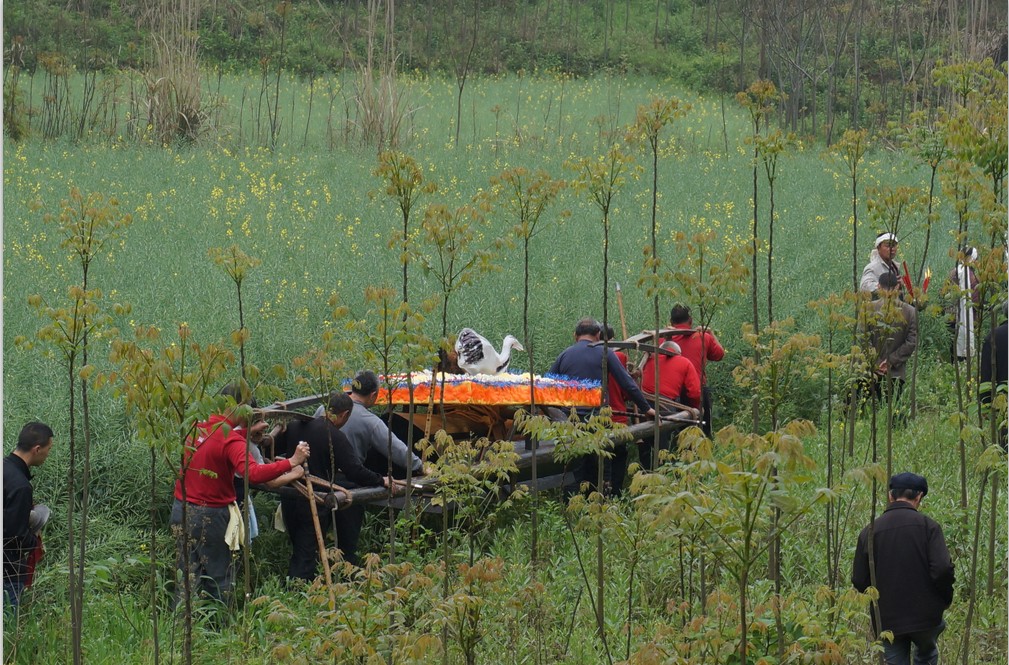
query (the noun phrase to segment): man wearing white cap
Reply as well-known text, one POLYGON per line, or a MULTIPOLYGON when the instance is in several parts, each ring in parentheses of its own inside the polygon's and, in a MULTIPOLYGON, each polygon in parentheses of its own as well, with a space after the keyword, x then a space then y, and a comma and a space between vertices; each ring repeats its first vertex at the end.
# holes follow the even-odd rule
POLYGON ((900 280, 900 269, 895 260, 898 242, 895 233, 885 232, 877 236, 874 244, 874 248, 871 252, 869 263, 864 267, 860 283, 859 290, 864 292, 875 293, 878 288, 880 275, 889 272, 900 280))

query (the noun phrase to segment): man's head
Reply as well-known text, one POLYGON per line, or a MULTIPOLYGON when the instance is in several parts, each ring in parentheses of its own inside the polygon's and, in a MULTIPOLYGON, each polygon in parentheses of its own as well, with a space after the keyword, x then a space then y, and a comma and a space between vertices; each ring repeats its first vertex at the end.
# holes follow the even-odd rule
POLYGON ((615 336, 615 331, 612 325, 606 325, 605 328, 601 328, 601 339, 608 341, 614 340, 615 336))
POLYGON ((923 497, 927 494, 928 490, 927 480, 922 476, 908 472, 904 472, 892 476, 889 482, 889 493, 890 501, 904 501, 910 503, 917 507, 923 497))
POLYGON ((22 429, 19 435, 15 453, 29 466, 39 466, 44 463, 51 452, 54 434, 49 426, 40 422, 29 422, 22 429))
POLYGON ((681 348, 677 342, 671 340, 667 340, 661 344, 660 348, 668 351, 676 355, 681 355, 682 353, 681 348))
POLYGON ((670 314, 670 325, 692 324, 692 319, 689 307, 678 303, 672 307, 670 314))
POLYGON ((878 282, 880 291, 895 292, 899 289, 899 284, 897 276, 891 272, 884 272, 879 278, 878 282))
POLYGON ((353 406, 353 401, 350 396, 341 391, 332 391, 329 396, 327 412, 326 415, 330 422, 338 428, 342 427, 346 423, 350 416, 353 406))
MULTIPOLYGON (((258 408, 258 404, 252 393, 250 388, 244 380, 240 380, 226 385, 219 391, 219 395, 232 398, 236 405, 246 405, 254 409, 258 408)), ((247 425, 247 418, 243 417, 238 417, 242 410, 232 409, 226 415, 231 422, 240 422, 247 425)))
POLYGON ((375 373, 369 370, 364 370, 359 372, 354 378, 351 384, 351 398, 367 406, 372 406, 377 399, 379 387, 378 377, 375 373))
POLYGON ((876 249, 881 259, 887 262, 892 262, 896 256, 898 243, 896 235, 892 233, 886 232, 877 236, 875 243, 876 249))
POLYGON ((598 341, 602 332, 599 322, 591 318, 582 318, 577 324, 575 330, 575 339, 589 338, 593 338, 598 341))

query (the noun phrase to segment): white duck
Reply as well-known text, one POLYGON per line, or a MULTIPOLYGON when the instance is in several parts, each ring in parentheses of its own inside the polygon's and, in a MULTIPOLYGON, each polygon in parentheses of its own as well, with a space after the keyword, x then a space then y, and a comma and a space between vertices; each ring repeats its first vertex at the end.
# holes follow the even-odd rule
POLYGON ((491 343, 472 329, 464 328, 458 334, 455 348, 458 358, 458 366, 468 374, 498 374, 505 370, 509 364, 512 349, 524 352, 524 348, 515 337, 509 334, 504 338, 501 353, 496 352, 491 343))

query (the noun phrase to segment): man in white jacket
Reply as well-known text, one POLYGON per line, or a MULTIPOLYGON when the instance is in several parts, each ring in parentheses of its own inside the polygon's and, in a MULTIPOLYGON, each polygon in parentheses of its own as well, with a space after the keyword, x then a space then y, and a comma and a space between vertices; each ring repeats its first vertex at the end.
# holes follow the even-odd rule
POLYGON ((860 283, 859 290, 864 292, 875 293, 879 287, 879 277, 888 272, 893 274, 897 279, 899 285, 901 276, 900 269, 895 260, 898 242, 895 234, 886 232, 876 237, 874 248, 870 254, 869 263, 864 267, 860 283))

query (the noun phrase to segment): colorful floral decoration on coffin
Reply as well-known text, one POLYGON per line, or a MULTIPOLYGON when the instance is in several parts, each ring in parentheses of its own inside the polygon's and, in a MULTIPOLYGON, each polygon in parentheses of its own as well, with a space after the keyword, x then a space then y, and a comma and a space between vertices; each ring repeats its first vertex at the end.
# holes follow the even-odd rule
MULTIPOLYGON (((474 375, 438 374, 434 381, 434 393, 432 399, 432 375, 430 370, 411 374, 414 404, 424 404, 430 401, 439 402, 444 377, 445 404, 473 404, 499 406, 527 406, 530 402, 529 373, 505 373, 493 375, 478 374, 474 375)), ((534 376, 535 401, 539 405, 570 407, 595 407, 601 404, 600 382, 547 374, 534 376)), ((392 405, 404 405, 410 403, 410 392, 406 374, 397 374, 390 377, 395 383, 392 394, 392 405)), ((384 377, 379 377, 380 388, 377 404, 388 404, 388 388, 384 377)))

